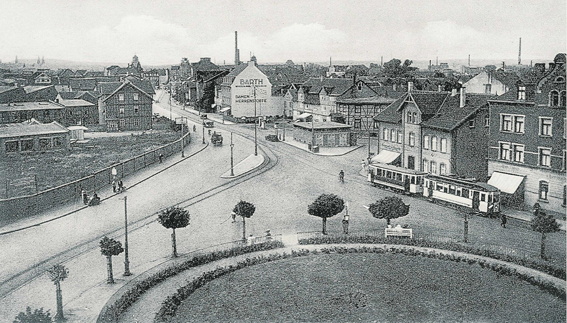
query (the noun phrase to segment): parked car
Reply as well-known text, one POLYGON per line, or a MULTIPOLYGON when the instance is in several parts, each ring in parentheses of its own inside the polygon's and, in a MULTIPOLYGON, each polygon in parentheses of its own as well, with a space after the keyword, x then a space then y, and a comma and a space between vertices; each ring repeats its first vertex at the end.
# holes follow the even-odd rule
POLYGON ((269 134, 271 135, 268 135, 264 138, 268 141, 274 142, 278 142, 279 141, 278 137, 274 134, 269 134))
POLYGON ((209 120, 204 120, 203 122, 203 126, 207 128, 213 128, 214 126, 214 122, 209 120))
POLYGON ((202 119, 207 119, 207 114, 201 114, 200 117, 202 119))

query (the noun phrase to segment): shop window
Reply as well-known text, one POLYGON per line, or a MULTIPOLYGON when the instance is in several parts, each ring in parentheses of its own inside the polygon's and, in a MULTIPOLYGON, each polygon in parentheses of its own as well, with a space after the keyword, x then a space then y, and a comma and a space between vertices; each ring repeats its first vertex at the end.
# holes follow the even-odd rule
POLYGON ((29 151, 33 150, 33 139, 28 139, 24 140, 21 140, 21 151, 29 151))
POLYGON ((6 141, 5 144, 6 152, 9 153, 14 152, 18 152, 18 141, 6 141))
POLYGON ((542 200, 546 200, 548 199, 549 183, 546 181, 543 180, 539 182, 539 199, 542 200))

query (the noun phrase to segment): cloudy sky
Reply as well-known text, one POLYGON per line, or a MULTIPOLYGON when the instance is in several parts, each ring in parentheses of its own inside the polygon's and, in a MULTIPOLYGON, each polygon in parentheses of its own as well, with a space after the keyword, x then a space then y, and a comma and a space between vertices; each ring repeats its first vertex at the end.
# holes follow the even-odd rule
POLYGON ((14 60, 16 54, 20 58, 35 58, 39 56, 83 62, 108 62, 124 64, 136 53, 143 65, 177 64, 183 56, 194 62, 200 57, 210 57, 218 64, 234 62, 234 31, 238 31, 241 60, 246 61, 252 51, 260 62, 282 62, 286 60, 325 62, 332 56, 334 61, 347 60, 380 61, 380 56, 387 60, 393 57, 417 60, 466 58, 469 53, 473 59, 512 59, 518 56, 518 38, 522 36, 522 58, 552 60, 556 53, 566 51, 566 0, 428 0, 279 0, 275 1, 251 0, 72 0, 0 0, 0 59, 5 62, 14 60))

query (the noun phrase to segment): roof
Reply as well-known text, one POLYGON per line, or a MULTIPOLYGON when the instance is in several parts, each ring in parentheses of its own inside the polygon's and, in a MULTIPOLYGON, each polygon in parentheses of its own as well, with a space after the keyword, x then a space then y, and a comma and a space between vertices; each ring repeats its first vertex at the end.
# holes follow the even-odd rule
POLYGON ((54 103, 50 102, 17 102, 19 103, 0 104, 0 111, 13 111, 34 110, 58 109, 63 109, 63 107, 54 103))
POLYGON ((102 82, 97 85, 99 85, 100 93, 103 95, 109 95, 113 93, 116 89, 122 85, 122 82, 102 82))
POLYGON ((50 85, 46 85, 48 86, 25 86, 24 89, 26 93, 30 93, 46 89, 54 86, 50 85))
POLYGON ((318 94, 324 88, 329 96, 337 96, 341 95, 351 88, 354 84, 352 79, 348 78, 311 78, 301 86, 310 93, 314 94, 318 94))
POLYGON ((154 95, 155 91, 152 84, 151 83, 148 79, 140 79, 136 77, 132 76, 129 76, 125 78, 138 88, 150 95, 154 95))
POLYGON ((288 89, 288 91, 291 95, 293 100, 293 101, 297 101, 298 96, 297 91, 296 89, 292 88, 288 89))
MULTIPOLYGON (((450 94, 446 92, 412 92, 408 94, 410 95, 422 114, 422 119, 424 119, 423 115, 432 115, 436 113, 439 109, 445 100, 450 94)), ((403 104, 401 104, 398 110, 402 108, 403 104)))
POLYGON ((236 76, 240 74, 247 66, 248 68, 248 63, 242 63, 237 66, 231 71, 226 75, 229 76, 236 76))
POLYGON ((19 89, 21 87, 13 86, 0 86, 0 93, 6 92, 19 89))
POLYGON ((82 99, 63 99, 58 101, 58 103, 66 107, 77 107, 94 106, 94 104, 90 102, 86 101, 82 99))
POLYGON ((59 133, 67 133, 70 131, 60 124, 55 121, 51 123, 44 124, 37 121, 35 119, 31 119, 31 120, 20 123, 4 124, 0 124, 0 138, 19 137, 25 136, 40 135, 59 133))
POLYGON ((131 82, 128 80, 126 80, 108 96, 102 100, 103 102, 106 101, 116 93, 123 88, 128 85, 129 86, 131 86, 139 91, 143 94, 147 96, 151 99, 153 100, 153 98, 151 94, 149 94, 141 89, 132 82, 131 82))
POLYGON ((382 111, 375 116, 373 120, 380 122, 397 123, 401 123, 401 114, 397 110, 400 105, 404 102, 407 94, 401 96, 382 111))
POLYGON ((296 122, 292 124, 296 127, 307 129, 318 129, 316 130, 323 129, 342 129, 349 128, 347 129, 353 128, 349 125, 335 122, 296 122))
POLYGON ((524 176, 515 175, 497 172, 495 171, 490 178, 487 183, 496 187, 504 193, 510 194, 514 194, 524 179, 524 176))
POLYGON ((71 78, 70 80, 69 78, 69 83, 70 87, 74 90, 92 90, 96 88, 97 84, 97 80, 93 78, 71 78))
POLYGON ((220 67, 210 61, 210 58, 201 58, 200 61, 191 64, 192 67, 197 71, 203 71, 220 70, 220 67))
POLYGON ((345 98, 339 99, 335 102, 342 104, 367 105, 386 104, 390 104, 396 101, 396 99, 383 97, 381 96, 372 96, 374 97, 358 98, 345 98))
POLYGON ((422 126, 444 130, 451 131, 459 126, 472 116, 482 107, 487 104, 489 99, 493 99, 497 97, 493 95, 475 94, 466 94, 466 103, 464 107, 460 107, 460 94, 453 96, 449 96, 434 116, 422 122, 422 126))
POLYGON ((496 70, 491 73, 492 77, 493 77, 510 88, 511 88, 515 87, 516 83, 520 78, 517 74, 513 72, 509 72, 500 70, 496 70))

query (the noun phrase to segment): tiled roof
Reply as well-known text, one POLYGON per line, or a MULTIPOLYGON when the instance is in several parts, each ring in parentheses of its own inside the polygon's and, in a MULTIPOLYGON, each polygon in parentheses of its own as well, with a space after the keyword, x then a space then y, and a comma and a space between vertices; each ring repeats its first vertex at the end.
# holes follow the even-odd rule
POLYGON ((63 99, 58 101, 58 103, 66 107, 77 107, 94 106, 94 104, 90 102, 86 101, 82 99, 63 99))
POLYGON ((442 104, 445 100, 450 94, 446 92, 412 92, 411 95, 414 101, 420 110, 422 114, 422 119, 424 119, 423 115, 427 116, 428 115, 433 115, 438 111, 442 104))
POLYGON ((287 91, 291 94, 293 101, 297 101, 298 96, 297 91, 296 89, 291 88, 287 91))
POLYGON ((520 78, 519 77, 516 73, 512 72, 508 72, 500 70, 495 71, 490 74, 496 79, 507 86, 507 87, 511 88, 515 87, 516 83, 520 78))
POLYGON ((85 77, 103 77, 104 75, 104 71, 89 71, 85 73, 85 77))
POLYGON ((143 91, 150 95, 154 95, 155 91, 151 83, 148 79, 140 79, 133 76, 130 76, 126 77, 126 81, 127 80, 143 91))
POLYGON ((17 102, 19 103, 0 104, 0 111, 12 111, 33 110, 57 109, 63 109, 63 107, 53 103, 49 102, 17 102))
POLYGON ((24 136, 41 135, 59 133, 68 133, 69 130, 55 121, 51 123, 43 124, 33 119, 20 123, 4 124, 0 124, 0 138, 19 137, 24 136))
POLYGON ((339 99, 336 101, 337 103, 348 104, 359 104, 363 105, 366 104, 370 105, 377 104, 390 104, 397 100, 396 99, 383 97, 379 96, 372 96, 374 97, 358 98, 347 98, 339 99))
POLYGON ((384 110, 374 117, 374 120, 380 122, 397 123, 401 123, 401 113, 397 111, 399 106, 401 106, 407 97, 407 92, 406 95, 401 95, 397 100, 392 103, 384 110))
POLYGON ((60 92, 58 93, 61 98, 65 100, 74 99, 75 99, 79 92, 77 91, 72 91, 70 92, 60 92))
POLYGON ((143 94, 146 95, 152 99, 153 99, 153 95, 146 92, 135 84, 135 83, 127 79, 126 81, 125 81, 109 95, 101 101, 105 101, 107 100, 111 97, 117 92, 121 89, 125 87, 125 86, 129 86, 134 88, 138 90, 143 94))
POLYGON ((307 129, 337 129, 348 128, 352 128, 352 126, 341 123, 333 122, 313 122, 315 123, 309 122, 296 122, 292 125, 302 128, 307 129))
POLYGON ((465 107, 460 108, 460 94, 453 96, 449 96, 434 116, 422 122, 422 126, 451 131, 462 124, 471 116, 482 107, 487 104, 488 100, 496 98, 494 95, 474 94, 466 94, 466 102, 465 107))
POLYGON ((52 87, 52 85, 47 85, 49 86, 25 86, 24 89, 26 93, 30 93, 38 91, 52 87))
POLYGON ((18 89, 18 87, 12 86, 0 86, 0 93, 1 93, 13 90, 18 89))
POLYGON ((348 78, 311 78, 302 85, 305 88, 309 88, 309 93, 316 94, 320 92, 322 88, 325 88, 328 94, 334 96, 342 95, 353 86, 353 80, 348 78))
POLYGON ((74 91, 85 90, 92 90, 96 88, 97 84, 97 80, 93 78, 72 78, 68 81, 70 86, 74 91))
POLYGON ((233 70, 229 72, 228 76, 236 76, 242 72, 248 65, 247 63, 242 63, 234 68, 233 70))
POLYGON ((122 85, 122 82, 102 82, 98 84, 100 92, 103 95, 109 95, 113 93, 116 89, 122 85))
POLYGON ((305 99, 305 104, 318 105, 320 105, 320 98, 318 94, 308 93, 306 93, 304 97, 305 99))
POLYGON ((202 59, 198 62, 196 62, 191 64, 193 68, 197 71, 203 71, 220 70, 220 68, 215 64, 211 62, 209 61, 211 60, 202 60, 202 59))

